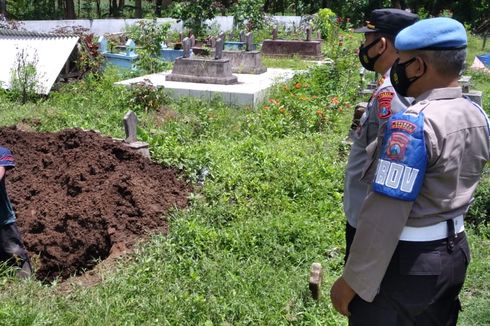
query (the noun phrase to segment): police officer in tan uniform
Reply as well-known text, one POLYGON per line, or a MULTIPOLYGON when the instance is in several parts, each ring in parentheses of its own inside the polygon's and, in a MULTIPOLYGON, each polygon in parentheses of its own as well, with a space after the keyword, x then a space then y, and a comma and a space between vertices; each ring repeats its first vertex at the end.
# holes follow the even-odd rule
POLYGON ((350 152, 345 175, 343 208, 347 219, 346 228, 346 259, 354 236, 360 208, 367 194, 368 184, 361 181, 362 172, 368 158, 366 148, 377 136, 379 127, 394 113, 405 110, 413 99, 400 96, 396 93, 390 80, 390 68, 398 57, 394 44, 395 37, 402 29, 418 21, 418 16, 414 14, 398 9, 387 8, 385 9, 377 9, 372 12, 369 19, 364 26, 355 30, 355 32, 364 33, 364 43, 359 49, 359 59, 364 68, 370 71, 375 71, 382 76, 372 95, 356 129, 352 134, 353 143, 350 152))
POLYGON ((462 97, 462 91, 458 84, 459 75, 463 68, 466 54, 467 38, 463 25, 453 19, 443 17, 422 20, 401 31, 396 38, 395 46, 399 51, 399 58, 391 68, 391 80, 398 93, 415 97, 415 103, 404 112, 395 114, 389 119, 379 136, 372 162, 367 167, 364 178, 371 182, 371 188, 362 206, 355 236, 343 274, 331 287, 331 299, 336 310, 349 317, 349 325, 456 325, 460 306, 458 296, 463 285, 470 256, 464 229, 463 216, 467 212, 484 167, 490 156, 490 129, 488 118, 480 107, 462 97))

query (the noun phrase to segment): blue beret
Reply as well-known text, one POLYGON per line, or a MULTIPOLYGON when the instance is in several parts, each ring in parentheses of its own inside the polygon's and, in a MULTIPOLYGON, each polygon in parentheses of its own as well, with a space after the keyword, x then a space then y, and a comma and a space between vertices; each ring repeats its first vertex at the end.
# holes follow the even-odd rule
POLYGON ((419 21, 412 25, 402 30, 397 36, 395 40, 395 48, 400 51, 421 50, 453 50, 466 48, 467 44, 467 36, 464 26, 456 20, 445 17, 439 17, 437 18, 432 18, 419 21))

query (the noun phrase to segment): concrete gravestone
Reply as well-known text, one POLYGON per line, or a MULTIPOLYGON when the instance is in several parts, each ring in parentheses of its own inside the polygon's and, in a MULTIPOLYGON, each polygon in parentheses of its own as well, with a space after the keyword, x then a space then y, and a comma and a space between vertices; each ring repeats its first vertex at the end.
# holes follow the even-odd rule
POLYGON ((224 49, 223 43, 224 43, 223 39, 219 38, 216 41, 215 59, 218 60, 218 59, 222 59, 223 55, 223 47, 224 49))
POLYGON ((245 43, 246 41, 246 35, 244 31, 241 31, 240 34, 240 42, 241 42, 245 43))
POLYGON ((321 60, 323 57, 321 50, 322 40, 312 40, 312 30, 310 26, 306 30, 306 40, 286 40, 278 39, 277 32, 277 27, 274 27, 272 34, 272 39, 264 40, 263 42, 261 51, 263 55, 282 57, 290 57, 298 54, 301 57, 310 59, 321 60))
POLYGON ((278 38, 278 32, 277 27, 274 27, 272 31, 272 39, 275 40, 278 38))
POLYGON ((185 58, 189 58, 191 53, 191 41, 190 39, 186 37, 183 41, 183 57, 185 58))
POLYGON ((252 51, 253 49, 253 36, 252 32, 248 32, 245 37, 246 47, 246 51, 252 51))
POLYGON ((307 27, 306 30, 306 41, 311 41, 312 37, 312 31, 310 27, 307 27))
POLYGON ((135 113, 132 111, 128 111, 124 117, 123 121, 125 132, 126 138, 124 139, 124 143, 131 148, 135 150, 144 156, 150 159, 149 147, 148 143, 137 141, 137 126, 138 120, 135 113))
POLYGON ((232 70, 230 60, 223 57, 224 41, 220 36, 216 41, 215 59, 207 57, 192 57, 186 56, 186 50, 190 51, 190 40, 186 39, 184 41, 184 57, 176 60, 171 73, 164 78, 168 81, 185 82, 199 83, 218 84, 222 84, 226 85, 235 84, 239 81, 236 76, 232 75, 232 70))

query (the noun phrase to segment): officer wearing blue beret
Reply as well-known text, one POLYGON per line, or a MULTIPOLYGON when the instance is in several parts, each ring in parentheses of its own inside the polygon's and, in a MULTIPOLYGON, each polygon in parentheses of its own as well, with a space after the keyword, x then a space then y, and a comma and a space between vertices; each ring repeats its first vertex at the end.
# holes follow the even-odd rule
POLYGON ((465 62, 467 39, 464 27, 458 21, 448 18, 434 18, 420 21, 402 30, 395 39, 395 46, 399 52, 399 58, 390 70, 392 84, 399 94, 415 97, 415 101, 407 110, 391 116, 379 136, 375 155, 364 172, 363 178, 372 185, 362 206, 355 236, 343 274, 332 286, 331 297, 334 307, 349 318, 350 325, 456 325, 460 307, 459 294, 463 285, 470 255, 464 229, 464 215, 468 209, 485 165, 490 158, 490 125, 487 117, 481 108, 463 97, 458 81, 465 62))

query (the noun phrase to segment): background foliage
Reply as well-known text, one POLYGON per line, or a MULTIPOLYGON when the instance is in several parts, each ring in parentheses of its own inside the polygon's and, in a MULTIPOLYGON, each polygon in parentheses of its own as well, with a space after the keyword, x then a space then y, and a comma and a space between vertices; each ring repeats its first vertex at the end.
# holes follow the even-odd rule
POLYGON ((215 14, 243 16, 239 13, 256 11, 260 8, 261 12, 270 14, 291 15, 311 15, 323 8, 329 8, 343 18, 349 17, 354 24, 361 24, 368 13, 375 8, 390 7, 409 9, 424 16, 438 16, 444 11, 453 13, 455 18, 474 27, 480 25, 485 20, 490 18, 490 3, 486 0, 462 0, 458 1, 438 0, 351 0, 342 1, 324 0, 319 1, 313 0, 198 0, 191 1, 181 0, 76 0, 0 0, 0 12, 12 19, 20 20, 33 19, 60 19, 121 17, 138 18, 149 16, 158 17, 166 17, 173 16, 186 20, 187 24, 193 28, 198 28, 204 19, 212 18, 215 14))

